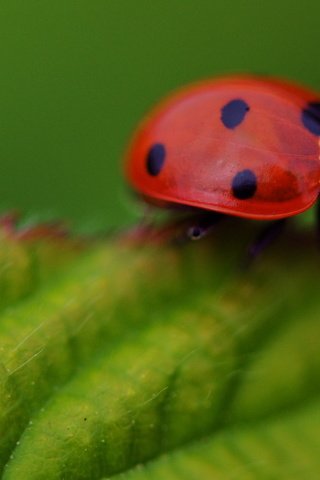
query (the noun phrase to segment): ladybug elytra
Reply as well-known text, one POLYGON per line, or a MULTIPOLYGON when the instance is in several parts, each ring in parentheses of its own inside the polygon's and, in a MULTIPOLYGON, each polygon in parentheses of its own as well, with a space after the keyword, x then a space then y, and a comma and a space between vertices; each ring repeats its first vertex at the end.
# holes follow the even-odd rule
POLYGON ((141 124, 133 138, 126 156, 126 173, 132 187, 149 203, 164 206, 186 206, 201 210, 260 220, 280 220, 300 213, 312 206, 319 196, 320 184, 320 100, 313 91, 282 80, 250 76, 231 76, 205 81, 185 88, 170 96, 156 107, 141 124))

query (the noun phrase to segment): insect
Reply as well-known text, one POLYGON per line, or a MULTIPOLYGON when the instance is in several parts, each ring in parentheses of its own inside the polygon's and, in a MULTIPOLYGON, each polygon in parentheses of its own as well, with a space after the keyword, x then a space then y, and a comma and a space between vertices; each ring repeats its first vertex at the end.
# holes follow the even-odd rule
POLYGON ((253 253, 274 238, 281 229, 285 219, 308 209, 317 201, 320 189, 320 100, 316 93, 306 88, 279 79, 250 76, 228 76, 205 81, 184 88, 170 96, 152 110, 135 133, 126 155, 126 174, 133 189, 149 203, 163 207, 191 208, 194 213, 192 225, 188 227, 187 235, 191 238, 201 238, 223 215, 229 215, 270 222, 253 247, 253 253))

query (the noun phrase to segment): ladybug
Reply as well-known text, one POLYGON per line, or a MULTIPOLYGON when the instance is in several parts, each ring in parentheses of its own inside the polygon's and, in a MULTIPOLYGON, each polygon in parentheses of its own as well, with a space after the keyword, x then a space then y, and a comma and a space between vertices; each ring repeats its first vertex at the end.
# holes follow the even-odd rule
POLYGON ((267 228, 265 237, 272 238, 286 218, 300 213, 311 207, 318 198, 320 187, 320 100, 312 90, 285 81, 273 78, 250 76, 228 76, 205 81, 185 87, 170 96, 153 109, 137 130, 127 151, 125 168, 127 177, 134 190, 149 203, 163 207, 189 208, 198 213, 200 221, 188 230, 190 238, 200 238, 223 214, 258 220, 273 220, 272 226, 267 228))

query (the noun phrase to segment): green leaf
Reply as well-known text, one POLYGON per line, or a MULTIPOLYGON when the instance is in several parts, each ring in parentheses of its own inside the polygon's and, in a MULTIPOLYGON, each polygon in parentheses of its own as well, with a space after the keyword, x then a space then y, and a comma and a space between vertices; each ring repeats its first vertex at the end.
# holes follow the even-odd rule
POLYGON ((276 420, 259 422, 254 427, 230 428, 207 439, 169 454, 163 455, 155 461, 150 462, 145 466, 139 465, 127 474, 115 475, 115 479, 137 480, 166 479, 174 480, 183 479, 187 480, 206 479, 228 480, 233 479, 284 479, 297 480, 306 479, 315 480, 319 479, 320 464, 318 452, 320 447, 319 436, 319 423, 315 422, 319 415, 319 401, 305 407, 303 411, 299 411, 282 416, 276 420))
POLYGON ((2 268, 0 272, 0 284, 12 286, 4 288, 0 327, 1 356, 0 383, 0 457, 4 479, 97 479, 115 476, 123 479, 166 478, 222 478, 317 478, 320 423, 320 322, 319 279, 320 259, 313 237, 308 231, 291 229, 247 269, 241 267, 247 246, 257 233, 260 224, 233 221, 220 228, 208 240, 181 246, 133 245, 118 238, 84 243, 80 248, 70 239, 59 239, 59 246, 43 238, 29 242, 4 240, 11 248, 1 248, 4 257, 18 258, 16 251, 33 260, 41 274, 14 296, 5 294, 21 283, 25 273, 16 259, 10 284, 2 268))

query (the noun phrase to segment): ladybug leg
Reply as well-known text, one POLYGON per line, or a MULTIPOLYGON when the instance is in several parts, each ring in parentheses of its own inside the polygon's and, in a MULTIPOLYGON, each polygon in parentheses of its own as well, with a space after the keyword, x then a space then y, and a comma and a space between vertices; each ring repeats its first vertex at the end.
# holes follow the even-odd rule
POLYGON ((249 246, 246 257, 245 266, 249 266, 253 260, 263 252, 281 233, 286 223, 286 219, 282 219, 273 222, 267 225, 260 233, 254 242, 249 246))
POLYGON ((161 226, 153 222, 154 217, 150 214, 153 211, 147 210, 145 215, 137 226, 124 233, 121 240, 138 244, 143 244, 147 241, 152 243, 159 244, 167 243, 175 245, 180 245, 191 240, 197 240, 208 234, 213 228, 224 216, 215 212, 212 213, 202 212, 194 214, 190 217, 175 218, 161 226))
POLYGON ((189 226, 186 233, 189 240, 198 240, 209 234, 216 224, 220 222, 224 216, 224 215, 217 213, 211 213, 199 217, 198 219, 195 219, 195 223, 193 225, 189 226))

